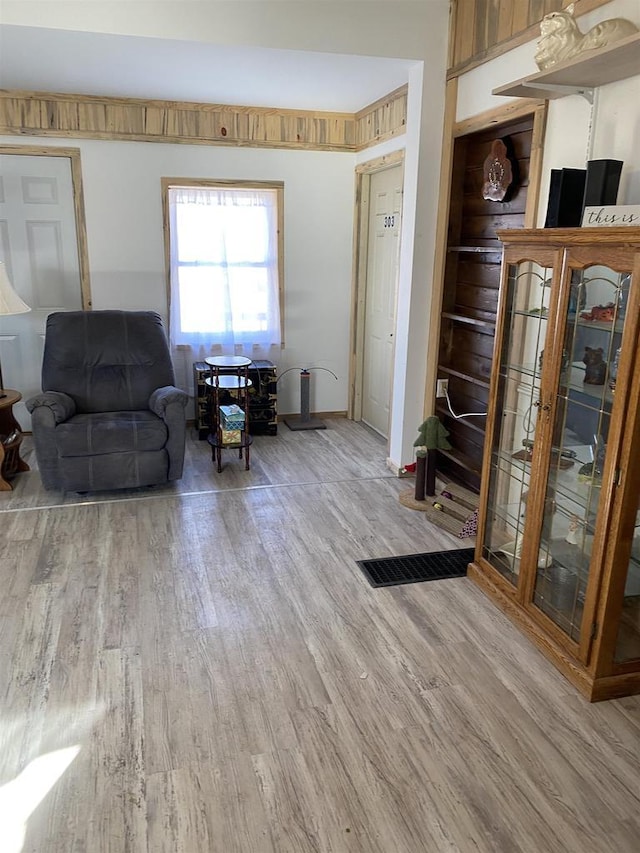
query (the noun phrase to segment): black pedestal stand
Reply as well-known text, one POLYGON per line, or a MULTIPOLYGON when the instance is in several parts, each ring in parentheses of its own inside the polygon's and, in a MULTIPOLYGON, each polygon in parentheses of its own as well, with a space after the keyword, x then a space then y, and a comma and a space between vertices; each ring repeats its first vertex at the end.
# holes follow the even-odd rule
POLYGON ((302 370, 300 376, 300 390, 301 402, 300 406, 301 410, 300 415, 289 415, 284 418, 284 423, 292 430, 326 429, 326 425, 319 419, 310 417, 309 404, 309 392, 310 372, 307 370, 302 370))

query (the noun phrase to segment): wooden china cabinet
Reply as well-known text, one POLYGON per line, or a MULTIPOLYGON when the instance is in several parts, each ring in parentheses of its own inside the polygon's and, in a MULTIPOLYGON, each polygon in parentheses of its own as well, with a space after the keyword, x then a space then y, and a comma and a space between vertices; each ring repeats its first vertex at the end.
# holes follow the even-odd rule
POLYGON ((503 258, 476 552, 469 574, 591 702, 640 692, 640 227, 599 228, 499 231, 503 258))

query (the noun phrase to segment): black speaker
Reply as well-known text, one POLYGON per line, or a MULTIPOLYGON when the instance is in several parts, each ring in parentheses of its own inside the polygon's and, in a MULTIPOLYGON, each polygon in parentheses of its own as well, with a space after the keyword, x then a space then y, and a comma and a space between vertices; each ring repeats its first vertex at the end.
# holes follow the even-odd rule
POLYGON ((616 205, 620 178, 623 161, 603 159, 601 160, 592 160, 587 162, 587 171, 583 207, 593 206, 616 205))
POLYGON ((545 224, 545 228, 560 227, 577 227, 581 225, 583 202, 587 174, 585 169, 564 168, 551 170, 548 207, 545 224))

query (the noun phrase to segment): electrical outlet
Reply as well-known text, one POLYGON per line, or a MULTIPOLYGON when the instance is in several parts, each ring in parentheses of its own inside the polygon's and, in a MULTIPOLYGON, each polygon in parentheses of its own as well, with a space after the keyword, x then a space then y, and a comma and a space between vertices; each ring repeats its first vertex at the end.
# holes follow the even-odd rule
POLYGON ((447 396, 448 390, 448 379, 437 379, 436 398, 443 398, 447 396))

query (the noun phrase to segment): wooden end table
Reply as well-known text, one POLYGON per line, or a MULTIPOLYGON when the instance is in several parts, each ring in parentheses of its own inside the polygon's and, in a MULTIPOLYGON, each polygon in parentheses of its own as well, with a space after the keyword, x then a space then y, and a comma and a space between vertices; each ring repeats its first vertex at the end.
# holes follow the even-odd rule
POLYGON ((212 459, 217 462, 217 472, 222 472, 221 450, 235 448, 239 450, 239 458, 245 457, 245 470, 250 470, 250 448, 253 439, 249 432, 249 392, 252 382, 248 375, 248 368, 252 360, 242 356, 214 356, 205 358, 205 362, 211 369, 211 375, 204 382, 211 390, 211 431, 207 439, 212 448, 212 459), (240 438, 238 442, 226 444, 223 439, 219 409, 220 393, 227 391, 244 412, 244 425, 240 432, 240 438))
POLYGON ((8 480, 17 473, 31 470, 28 465, 20 456, 19 451, 23 438, 20 426, 13 415, 13 406, 21 400, 22 396, 19 392, 9 389, 3 389, 4 396, 0 396, 0 491, 10 491, 12 487, 8 480), (5 443, 7 439, 17 431, 17 433, 9 442, 5 443))

